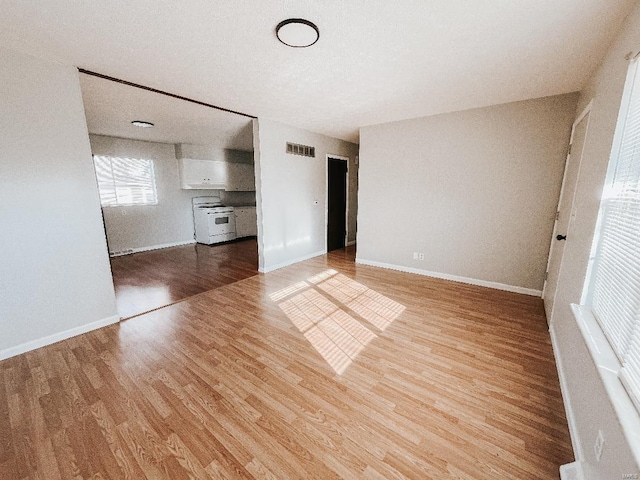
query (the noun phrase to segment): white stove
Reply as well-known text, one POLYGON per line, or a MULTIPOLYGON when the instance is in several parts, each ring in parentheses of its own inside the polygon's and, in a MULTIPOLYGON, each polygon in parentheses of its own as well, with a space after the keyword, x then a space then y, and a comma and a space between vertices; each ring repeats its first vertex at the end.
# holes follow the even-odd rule
POLYGON ((194 197, 192 201, 195 231, 195 238, 196 242, 206 244, 213 244, 236 239, 235 213, 232 206, 225 206, 220 202, 220 197, 211 196, 209 197, 194 197))

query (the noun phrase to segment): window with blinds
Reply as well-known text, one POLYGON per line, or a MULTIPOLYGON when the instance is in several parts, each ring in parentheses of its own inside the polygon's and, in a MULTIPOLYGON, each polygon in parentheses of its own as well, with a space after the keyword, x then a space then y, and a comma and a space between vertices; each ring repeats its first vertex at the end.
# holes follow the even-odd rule
POLYGON ((102 206, 151 205, 157 204, 154 170, 152 160, 93 155, 100 198, 102 206))
POLYGON ((636 59, 630 67, 616 130, 610 163, 608 177, 601 204, 598 233, 595 241, 593 269, 589 279, 587 301, 621 363, 620 378, 636 406, 640 411, 640 84, 639 63, 636 59))

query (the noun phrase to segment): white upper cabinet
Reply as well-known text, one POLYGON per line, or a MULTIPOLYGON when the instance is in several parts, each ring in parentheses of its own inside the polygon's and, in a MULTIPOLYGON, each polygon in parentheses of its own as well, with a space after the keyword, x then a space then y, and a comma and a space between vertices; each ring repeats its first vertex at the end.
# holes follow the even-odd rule
POLYGON ((232 191, 255 191, 255 179, 253 161, 253 152, 215 148, 210 146, 190 144, 175 144, 175 150, 178 161, 181 185, 181 189, 214 189, 232 191))
POLYGON ((227 183, 227 163, 223 161, 190 159, 186 158, 178 159, 181 187, 183 189, 226 189, 227 183))

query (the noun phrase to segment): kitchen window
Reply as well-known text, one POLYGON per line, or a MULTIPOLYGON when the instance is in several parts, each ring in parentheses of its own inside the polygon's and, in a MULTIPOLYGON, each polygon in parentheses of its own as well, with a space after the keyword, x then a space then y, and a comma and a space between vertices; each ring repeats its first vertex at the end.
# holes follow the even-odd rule
POLYGON ((636 407, 640 412, 640 87, 639 60, 634 60, 630 65, 615 133, 607 179, 601 202, 598 224, 592 252, 593 261, 586 285, 585 302, 590 309, 608 340, 620 363, 619 377, 636 407))
POLYGON ((157 205, 157 198, 153 160, 94 155, 93 158, 102 207, 113 206, 146 205, 157 205))

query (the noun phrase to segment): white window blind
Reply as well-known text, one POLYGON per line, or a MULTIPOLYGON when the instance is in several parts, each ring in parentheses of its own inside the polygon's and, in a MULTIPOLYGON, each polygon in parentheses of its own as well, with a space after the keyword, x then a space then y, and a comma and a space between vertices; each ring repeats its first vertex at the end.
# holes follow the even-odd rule
POLYGON ((93 155, 94 163, 102 206, 147 205, 157 205, 157 199, 153 164, 151 160, 93 155))
POLYGON ((620 377, 636 406, 640 411, 640 78, 637 59, 631 64, 626 84, 612 152, 609 176, 601 204, 599 226, 593 269, 589 282, 588 300, 595 316, 621 362, 622 366, 620 377))

